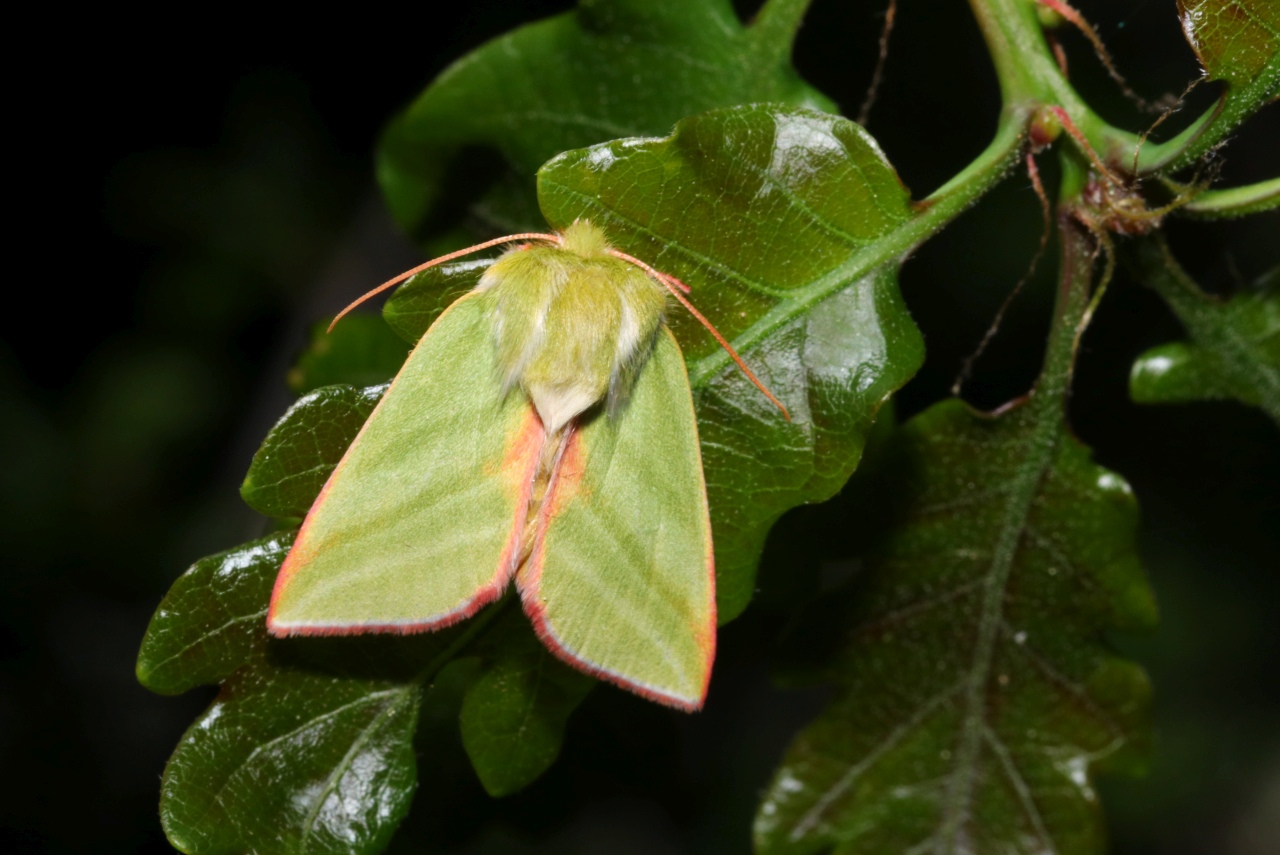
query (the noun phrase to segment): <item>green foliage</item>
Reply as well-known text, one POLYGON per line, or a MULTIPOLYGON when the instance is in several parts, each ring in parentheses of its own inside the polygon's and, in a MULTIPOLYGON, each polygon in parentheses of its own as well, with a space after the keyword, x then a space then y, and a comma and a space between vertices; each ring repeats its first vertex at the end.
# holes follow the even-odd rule
POLYGON ((1280 96, 1280 7, 1271 0, 1179 0, 1178 5, 1183 31, 1210 79, 1224 82, 1226 86, 1217 102, 1174 139, 1140 152, 1139 163, 1151 165, 1142 171, 1171 170, 1191 165, 1207 155, 1243 122, 1264 105, 1280 96))
MULTIPOLYGON (((873 428, 889 437, 860 503, 862 573, 800 623, 805 675, 840 686, 834 701, 796 737, 756 815, 756 847, 761 853, 1101 852, 1104 838, 1092 776, 1104 770, 1137 771, 1145 762, 1147 681, 1140 668, 1109 651, 1108 632, 1150 626, 1156 611, 1134 551, 1137 507, 1122 477, 1094 465, 1064 416, 1077 342, 1087 323, 1094 260, 1135 223, 1156 224, 1134 188, 1105 188, 1137 211, 1086 195, 1132 166, 1137 136, 1104 123, 1073 91, 1043 39, 1027 0, 976 0, 972 4, 1008 100, 992 145, 933 195, 914 201, 873 138, 797 77, 789 58, 805 0, 768 0, 752 24, 741 24, 727 0, 584 0, 577 10, 500 37, 453 65, 389 126, 378 153, 379 179, 400 224, 418 240, 437 240, 465 208, 488 228, 546 230, 588 217, 621 249, 688 283, 695 303, 792 412, 786 423, 682 308, 667 314, 686 358, 697 414, 715 544, 719 619, 727 623, 751 604, 764 538, 785 510, 834 496, 858 466, 873 428), (1026 129, 1041 107, 1061 105, 1080 129, 1061 138, 1060 286, 1040 383, 1028 400, 990 416, 946 400, 894 430, 876 416, 924 361, 923 342, 897 288, 901 261, 1004 177, 1025 150, 1026 129), (496 152, 501 165, 477 183, 468 165, 477 148, 496 152), (1092 234, 1071 218, 1088 209, 1092 234)), ((198 562, 175 583, 150 624, 137 662, 140 681, 163 694, 221 681, 218 697, 183 737, 163 776, 161 817, 171 842, 190 853, 379 852, 408 810, 417 770, 458 738, 484 790, 499 797, 525 789, 553 764, 595 682, 554 658, 504 600, 458 626, 426 635, 269 640, 265 608, 294 532, 282 531, 198 562), (445 727, 418 729, 419 713, 445 727)), ((284 526, 304 517, 407 353, 445 308, 471 288, 493 259, 476 257, 424 271, 400 286, 377 317, 349 317, 331 338, 316 333, 288 380, 301 397, 267 435, 241 487, 246 504, 284 526)), ((1144 354, 1133 368, 1132 397, 1143 402, 1231 397, 1262 408, 1280 423, 1280 313, 1273 284, 1219 303, 1199 290, 1156 237, 1121 246, 1186 327, 1191 339, 1144 354)), ((1275 5, 1256 0, 1187 0, 1179 10, 1209 76, 1227 82, 1225 100, 1177 136, 1142 150, 1138 171, 1162 177, 1199 159, 1275 93, 1280 76, 1275 5)), ((1271 205, 1273 186, 1210 191, 1186 207, 1207 217, 1245 214, 1271 205)))
POLYGON ((1178 0, 1178 10, 1185 34, 1210 79, 1226 81, 1235 87, 1248 86, 1266 74, 1280 51, 1280 7, 1270 0, 1178 0))
POLYGON ((826 669, 842 693, 792 744, 756 817, 756 841, 760 853, 946 851, 1099 852, 1103 839, 1091 777, 1096 768, 1131 769, 1139 762, 1149 687, 1141 669, 1112 655, 1102 642, 1107 629, 1151 626, 1156 610, 1133 547, 1138 512, 1124 480, 1090 462, 1086 448, 1062 433, 1053 413, 1024 404, 997 417, 978 414, 956 400, 941 402, 901 427, 881 459, 868 495, 892 499, 877 522, 882 532, 840 622, 844 645, 826 669))
POLYGON ((241 496, 250 507, 269 517, 284 519, 301 519, 311 506, 332 471, 386 390, 386 385, 359 388, 346 385, 320 387, 301 397, 281 418, 268 434, 253 459, 241 488, 241 496))
POLYGON ((403 283, 384 304, 383 316, 388 325, 406 342, 415 345, 438 315, 456 300, 474 288, 482 274, 493 262, 494 258, 478 258, 441 265, 425 270, 403 283))
POLYGON ((406 639, 364 638, 352 643, 332 638, 285 644, 268 640, 264 611, 276 574, 294 536, 288 531, 197 562, 174 586, 159 607, 144 639, 138 665, 139 679, 151 689, 171 694, 223 679, 218 697, 182 738, 165 771, 161 793, 161 818, 170 839, 181 851, 206 853, 378 851, 404 816, 416 784, 416 763, 412 743, 422 689, 451 658, 467 628, 406 639))
POLYGON ((185 734, 167 765, 161 791, 161 818, 171 842, 184 852, 239 853, 248 851, 325 852, 376 851, 384 846, 407 810, 418 777, 411 741, 418 715, 419 689, 414 683, 372 678, 337 679, 302 668, 280 667, 260 654, 224 682, 219 697, 185 734))
POLYGON ((403 363, 408 352, 401 341, 375 315, 355 314, 346 318, 329 333, 329 323, 319 322, 312 327, 311 340, 288 375, 289 386, 296 394, 304 394, 321 387, 337 384, 368 386, 390 382, 403 363))
POLYGON ((1145 281, 1165 299, 1191 335, 1190 341, 1169 343, 1146 351, 1135 361, 1130 376, 1130 394, 1135 401, 1146 403, 1171 403, 1200 400, 1233 399, 1261 409, 1280 426, 1280 267, 1272 271, 1252 289, 1223 302, 1202 292, 1177 264, 1161 241, 1152 238, 1138 246, 1136 252, 1145 281))
POLYGON ((492 796, 502 796, 517 792, 538 778, 558 757, 569 716, 585 698, 595 681, 558 661, 536 638, 523 615, 509 614, 484 641, 484 653, 489 662, 487 672, 468 687, 459 717, 463 744, 484 787, 492 796))
POLYGON ((175 582, 149 624, 138 658, 137 677, 148 689, 165 694, 178 694, 201 685, 219 682, 251 659, 264 637, 265 609, 275 574, 293 542, 293 531, 282 532, 200 560, 175 582))
MULTIPOLYGON (((506 171, 487 177, 495 183, 478 203, 478 213, 502 232, 541 228, 527 178, 555 154, 610 139, 667 133, 680 118, 717 107, 764 101, 831 109, 830 101, 802 82, 790 64, 790 45, 808 0, 771 0, 750 27, 741 25, 728 0, 587 0, 576 10, 517 30, 486 45, 447 69, 388 129, 379 148, 378 175, 394 215, 407 233, 418 235, 428 228, 461 152, 473 146, 499 151, 506 171)), ((476 188, 465 188, 470 200, 476 188)))

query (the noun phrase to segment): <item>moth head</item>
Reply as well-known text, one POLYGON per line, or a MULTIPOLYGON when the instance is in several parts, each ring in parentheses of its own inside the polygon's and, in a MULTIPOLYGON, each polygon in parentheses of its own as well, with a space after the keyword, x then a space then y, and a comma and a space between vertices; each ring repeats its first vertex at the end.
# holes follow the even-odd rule
POLYGON ((748 379, 790 420, 786 408, 754 374, 730 344, 684 295, 691 290, 683 282, 608 244, 603 231, 584 220, 576 220, 562 235, 528 232, 496 238, 435 258, 388 280, 351 303, 334 318, 329 328, 366 300, 427 269, 478 250, 528 240, 494 262, 475 289, 491 305, 497 358, 505 396, 517 383, 529 394, 549 430, 555 430, 608 395, 610 413, 617 414, 644 363, 663 319, 668 292, 708 330, 748 379))
POLYGON ((666 291, 643 271, 611 255, 602 231, 583 220, 567 228, 562 246, 530 246, 509 251, 490 267, 478 286, 492 306, 493 328, 498 364, 506 391, 518 385, 530 398, 549 433, 557 431, 570 420, 607 399, 613 411, 620 407, 648 356, 666 308, 666 291))
POLYGON ((594 259, 611 257, 609 251, 611 247, 603 230, 585 219, 576 219, 561 235, 563 249, 583 259, 594 259))

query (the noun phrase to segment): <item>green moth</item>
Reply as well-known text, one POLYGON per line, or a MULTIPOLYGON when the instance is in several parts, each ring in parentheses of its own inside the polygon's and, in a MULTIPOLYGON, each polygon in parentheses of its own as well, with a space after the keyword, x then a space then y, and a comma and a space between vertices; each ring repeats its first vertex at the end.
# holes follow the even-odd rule
POLYGON ((519 242, 492 264, 475 289, 453 303, 424 335, 316 499, 279 573, 266 619, 274 636, 420 632, 453 625, 499 597, 513 580, 538 635, 552 652, 578 669, 664 704, 695 711, 704 701, 714 656, 716 625, 712 540, 692 396, 680 348, 663 320, 670 294, 695 313, 771 400, 780 405, 682 295, 683 283, 610 246, 600 228, 579 220, 561 234, 520 234, 497 239, 428 262, 377 288, 354 305, 427 267, 500 243, 519 242))

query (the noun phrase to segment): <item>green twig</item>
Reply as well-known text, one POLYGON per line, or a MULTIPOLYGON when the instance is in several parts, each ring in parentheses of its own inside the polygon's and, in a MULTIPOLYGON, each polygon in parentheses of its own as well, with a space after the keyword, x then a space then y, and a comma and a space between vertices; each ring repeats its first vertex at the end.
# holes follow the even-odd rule
POLYGON ((1280 177, 1267 180, 1246 186, 1207 191, 1200 194, 1192 201, 1176 210, 1180 214, 1200 219, 1222 219, 1233 218, 1280 208, 1280 177))
MULTIPOLYGON (((1058 422, 1064 421, 1066 399, 1069 393, 1078 343, 1091 314, 1090 292, 1093 280, 1093 270, 1098 251, 1097 241, 1080 221, 1073 216, 1072 209, 1078 202, 1088 170, 1088 164, 1065 150, 1062 157, 1063 175, 1059 198, 1058 228, 1060 239, 1059 261, 1060 273, 1053 318, 1040 375, 1036 383, 1033 407, 1050 409, 1058 422)), ((1041 409, 1037 416, 1050 420, 1051 413, 1041 409)))
POLYGON ((1268 101, 1274 99, 1280 91, 1280 53, 1276 53, 1259 76, 1246 86, 1227 89, 1220 98, 1189 126, 1175 137, 1163 143, 1145 145, 1139 153, 1137 170, 1140 174, 1158 171, 1170 173, 1191 165, 1221 143, 1249 117, 1268 101))
MULTIPOLYGON (((746 351, 820 302, 885 265, 897 262, 938 232, 956 216, 972 205, 1004 177, 1018 160, 1030 112, 1016 107, 1002 114, 995 139, 968 166, 927 198, 915 204, 917 214, 888 233, 855 251, 843 262, 810 284, 792 291, 749 327, 734 337, 732 344, 740 351, 746 351)), ((691 384, 698 388, 730 365, 730 358, 723 350, 719 350, 688 365, 691 384)))
POLYGON ((984 35, 1006 104, 1023 102, 1062 107, 1090 146, 1107 162, 1122 171, 1129 171, 1136 161, 1138 174, 1175 171, 1194 163, 1219 144, 1245 120, 1280 91, 1280 57, 1274 57, 1263 73, 1246 86, 1227 90, 1220 99, 1174 138, 1162 143, 1145 143, 1140 136, 1116 128, 1099 117, 1080 97, 1057 64, 1044 37, 1034 4, 1029 0, 970 0, 970 5, 984 35))
POLYGON ((970 0, 970 5, 981 30, 993 61, 1005 105, 1020 104, 1029 109, 1040 106, 1057 106, 1062 108, 1095 151, 1109 162, 1127 164, 1140 141, 1136 135, 1114 128, 1098 116, 1080 97, 1059 67, 1046 40, 1033 3, 1026 0, 970 0))

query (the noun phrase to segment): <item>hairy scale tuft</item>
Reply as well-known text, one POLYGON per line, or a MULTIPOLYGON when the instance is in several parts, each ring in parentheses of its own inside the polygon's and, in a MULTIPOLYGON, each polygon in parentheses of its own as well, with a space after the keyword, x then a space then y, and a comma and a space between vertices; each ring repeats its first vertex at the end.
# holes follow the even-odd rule
POLYGON ((612 412, 623 404, 651 349, 666 307, 666 289, 638 268, 612 255, 603 231, 581 219, 565 230, 561 246, 527 245, 509 250, 490 267, 477 287, 487 301, 494 320, 495 345, 505 390, 518 385, 530 396, 548 433, 555 433, 571 419, 606 399, 612 412))
POLYGON ((563 249, 585 259, 601 258, 608 257, 610 246, 603 230, 586 220, 577 219, 562 233, 563 249))

